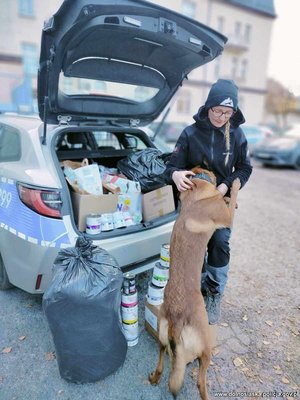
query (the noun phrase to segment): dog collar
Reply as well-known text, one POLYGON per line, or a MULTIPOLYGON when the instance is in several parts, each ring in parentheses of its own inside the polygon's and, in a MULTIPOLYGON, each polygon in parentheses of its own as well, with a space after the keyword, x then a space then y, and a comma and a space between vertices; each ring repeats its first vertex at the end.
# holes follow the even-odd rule
POLYGON ((207 174, 203 172, 199 173, 198 173, 191 178, 194 179, 196 178, 208 181, 209 183, 213 183, 211 177, 207 174))

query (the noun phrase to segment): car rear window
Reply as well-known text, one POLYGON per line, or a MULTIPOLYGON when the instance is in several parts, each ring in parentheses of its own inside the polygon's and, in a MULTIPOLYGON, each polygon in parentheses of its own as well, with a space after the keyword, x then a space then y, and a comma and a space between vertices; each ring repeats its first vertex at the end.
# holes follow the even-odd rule
POLYGON ((20 134, 17 129, 10 126, 4 124, 0 124, 0 162, 5 161, 18 161, 21 156, 21 147, 20 134))
POLYGON ((68 95, 79 95, 104 96, 114 97, 141 103, 150 100, 158 93, 159 89, 157 88, 124 83, 90 79, 71 77, 66 77, 61 73, 59 81, 59 90, 68 95))

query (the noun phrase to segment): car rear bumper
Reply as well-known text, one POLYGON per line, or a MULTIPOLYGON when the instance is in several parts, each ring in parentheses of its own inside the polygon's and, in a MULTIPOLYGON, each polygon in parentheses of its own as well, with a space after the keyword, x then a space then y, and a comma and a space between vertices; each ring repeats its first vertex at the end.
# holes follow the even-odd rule
MULTIPOLYGON (((14 285, 29 293, 43 293, 50 284, 53 276, 52 266, 60 248, 32 243, 6 229, 0 229, 0 250, 8 275, 10 282, 14 285), (41 276, 41 283, 37 289, 37 281, 40 274, 41 276)), ((174 221, 154 228, 130 234, 103 240, 93 240, 94 244, 106 250, 114 257, 124 273, 129 271, 135 274, 140 273, 153 268, 159 257, 162 244, 169 243, 172 229, 174 221)), ((69 247, 73 246, 77 237, 74 231, 74 235, 70 240, 71 243, 69 247)))

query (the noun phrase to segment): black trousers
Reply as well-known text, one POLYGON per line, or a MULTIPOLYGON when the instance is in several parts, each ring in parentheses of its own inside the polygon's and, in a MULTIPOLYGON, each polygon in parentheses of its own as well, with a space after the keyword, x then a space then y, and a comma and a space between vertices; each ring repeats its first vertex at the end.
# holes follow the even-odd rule
POLYGON ((201 285, 203 293, 208 289, 213 292, 223 294, 225 289, 226 284, 228 279, 228 275, 230 256, 230 247, 229 242, 231 234, 231 228, 223 228, 215 231, 207 245, 207 256, 204 262, 202 272, 201 285))

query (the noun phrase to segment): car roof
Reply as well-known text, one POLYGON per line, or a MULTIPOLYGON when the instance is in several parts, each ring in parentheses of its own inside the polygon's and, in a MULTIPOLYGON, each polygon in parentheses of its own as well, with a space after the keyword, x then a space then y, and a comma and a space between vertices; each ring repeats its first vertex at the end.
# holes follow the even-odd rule
POLYGON ((4 114, 0 114, 0 122, 11 125, 19 127, 26 130, 30 130, 36 128, 42 123, 39 117, 38 116, 30 115, 25 115, 9 113, 2 113, 4 114))

